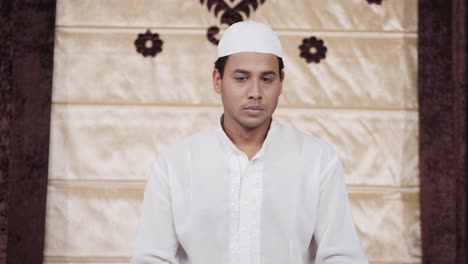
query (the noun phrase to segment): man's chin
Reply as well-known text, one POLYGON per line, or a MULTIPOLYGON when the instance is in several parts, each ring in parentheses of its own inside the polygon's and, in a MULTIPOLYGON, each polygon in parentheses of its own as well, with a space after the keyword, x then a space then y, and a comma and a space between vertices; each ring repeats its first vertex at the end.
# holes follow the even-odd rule
POLYGON ((254 117, 256 118, 248 117, 250 118, 246 118, 246 120, 242 120, 240 123, 241 126, 245 128, 250 130, 254 130, 260 128, 267 123, 270 119, 271 118, 259 117, 254 117))

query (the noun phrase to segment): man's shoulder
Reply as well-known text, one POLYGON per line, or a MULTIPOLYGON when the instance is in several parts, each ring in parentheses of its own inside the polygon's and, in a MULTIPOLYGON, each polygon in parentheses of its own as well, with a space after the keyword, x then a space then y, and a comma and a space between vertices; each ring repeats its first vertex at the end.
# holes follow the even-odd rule
POLYGON ((307 152, 309 151, 325 153, 333 156, 337 154, 332 144, 326 140, 310 133, 302 131, 302 130, 279 123, 276 124, 277 128, 278 138, 283 139, 280 141, 288 145, 293 146, 303 150, 307 152))
POLYGON ((310 133, 307 133, 297 128, 293 127, 280 123, 276 123, 276 128, 278 136, 287 142, 287 141, 296 141, 301 144, 307 143, 308 144, 319 144, 324 142, 323 140, 310 133))

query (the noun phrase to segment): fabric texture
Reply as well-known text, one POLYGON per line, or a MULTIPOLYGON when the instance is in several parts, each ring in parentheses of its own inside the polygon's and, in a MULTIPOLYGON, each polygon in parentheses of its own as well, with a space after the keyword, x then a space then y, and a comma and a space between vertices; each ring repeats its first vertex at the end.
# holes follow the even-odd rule
POLYGON ((355 228, 348 200, 341 163, 336 153, 326 142, 273 122, 262 147, 251 160, 230 141, 219 124, 216 129, 207 130, 175 144, 163 151, 154 166, 146 187, 141 219, 135 247, 134 264, 153 263, 204 263, 257 264, 304 263, 368 263, 355 228), (175 257, 179 247, 183 253, 175 257))
POLYGON ((43 0, 41 1, 0 1, 0 8, 0 68, 0 186, 1 190, 0 209, 1 242, 0 263, 42 263, 44 244, 46 199, 48 168, 50 117, 55 19, 55 0, 43 0))
POLYGON ((467 131, 466 127, 467 115, 467 57, 467 2, 463 0, 444 1, 440 0, 420 1, 419 6, 420 14, 418 51, 419 55, 418 92, 420 109, 419 113, 420 119, 420 189, 423 263, 467 263, 466 222, 467 176, 467 145, 466 141, 467 131))

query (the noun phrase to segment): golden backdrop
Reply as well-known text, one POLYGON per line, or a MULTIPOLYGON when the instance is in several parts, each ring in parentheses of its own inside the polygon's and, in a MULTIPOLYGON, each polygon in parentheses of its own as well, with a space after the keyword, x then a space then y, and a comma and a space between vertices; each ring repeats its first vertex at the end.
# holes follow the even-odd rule
MULTIPOLYGON (((217 48, 206 38, 207 29, 212 26, 227 28, 219 22, 222 12, 217 16, 198 0, 57 0, 57 10, 49 178, 47 205, 45 263, 127 263, 132 251, 144 188, 150 165, 160 151, 171 142, 214 125, 222 112, 220 98, 212 91, 211 76, 217 48), (144 57, 136 51, 134 40, 148 29, 157 34, 163 42, 162 51, 154 57, 144 57)), ((259 2, 258 9, 250 13, 250 19, 269 24, 278 34, 283 43, 286 78, 282 96, 275 118, 281 122, 330 141, 338 151, 344 163, 354 218, 370 263, 421 263, 419 209, 417 83, 417 0, 383 0, 381 4, 371 4, 365 0, 300 0, 232 1, 224 0, 231 6, 244 2, 259 2), (322 40, 327 49, 326 58, 317 63, 309 63, 299 56, 302 40, 313 36, 322 40)))

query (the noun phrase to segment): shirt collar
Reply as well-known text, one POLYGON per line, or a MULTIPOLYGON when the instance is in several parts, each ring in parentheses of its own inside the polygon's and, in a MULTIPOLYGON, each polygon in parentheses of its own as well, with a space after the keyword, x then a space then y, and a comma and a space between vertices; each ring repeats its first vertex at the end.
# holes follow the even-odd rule
MULTIPOLYGON (((224 117, 222 114, 217 125, 217 132, 218 138, 223 148, 226 152, 230 152, 234 154, 242 154, 245 153, 238 149, 235 145, 229 138, 225 132, 222 126, 222 122, 224 117)), ((277 128, 277 124, 273 118, 272 118, 267 135, 262 145, 262 146, 252 159, 260 158, 263 156, 265 149, 269 144, 273 137, 277 128)))

